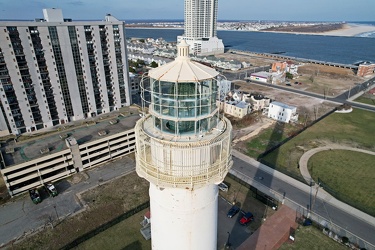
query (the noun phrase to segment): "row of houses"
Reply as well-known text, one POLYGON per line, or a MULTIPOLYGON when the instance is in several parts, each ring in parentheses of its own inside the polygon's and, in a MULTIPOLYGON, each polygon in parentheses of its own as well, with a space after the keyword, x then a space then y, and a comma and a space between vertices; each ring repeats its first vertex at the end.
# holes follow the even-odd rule
POLYGON ((228 93, 226 97, 217 101, 218 106, 224 113, 238 118, 242 118, 248 114, 258 111, 262 111, 262 114, 270 118, 278 121, 287 123, 292 122, 298 122, 298 117, 297 108, 283 103, 274 101, 260 94, 253 94, 245 92, 235 90, 228 93))
POLYGON ((288 73, 294 76, 298 76, 298 67, 300 66, 295 64, 291 61, 288 61, 284 62, 275 62, 273 63, 269 72, 264 72, 266 71, 252 73, 249 77, 245 77, 246 80, 254 81, 273 84, 281 84, 287 82, 287 77, 286 79, 287 73, 288 73))
MULTIPOLYGON (((153 57, 176 58, 176 49, 174 43, 168 43, 161 39, 152 39, 142 39, 142 43, 138 40, 128 40, 127 46, 129 55, 129 59, 132 60, 132 56, 139 53, 145 55, 150 55, 148 56, 144 56, 146 61, 153 57)), ((226 60, 212 56, 205 56, 191 55, 192 60, 197 61, 210 66, 222 69, 236 71, 241 69, 250 67, 252 65, 248 62, 242 62, 235 60, 226 60)))

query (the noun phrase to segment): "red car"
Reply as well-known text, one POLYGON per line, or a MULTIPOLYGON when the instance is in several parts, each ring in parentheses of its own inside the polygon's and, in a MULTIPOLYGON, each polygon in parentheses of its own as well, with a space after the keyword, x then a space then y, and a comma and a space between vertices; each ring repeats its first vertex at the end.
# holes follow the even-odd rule
POLYGON ((242 225, 246 225, 252 221, 254 217, 252 213, 250 212, 248 212, 244 214, 241 218, 239 222, 242 225))

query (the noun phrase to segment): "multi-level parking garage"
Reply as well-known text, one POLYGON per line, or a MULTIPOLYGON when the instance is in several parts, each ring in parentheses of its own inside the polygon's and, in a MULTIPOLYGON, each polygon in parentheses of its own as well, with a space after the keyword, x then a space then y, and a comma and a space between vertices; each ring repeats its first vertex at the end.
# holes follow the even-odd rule
POLYGON ((22 142, 3 144, 1 148, 1 173, 8 191, 11 196, 19 194, 28 190, 66 177, 123 156, 135 151, 135 140, 134 127, 135 123, 140 117, 137 115, 126 117, 120 117, 107 121, 103 121, 94 125, 82 126, 78 128, 69 130, 65 130, 22 142))

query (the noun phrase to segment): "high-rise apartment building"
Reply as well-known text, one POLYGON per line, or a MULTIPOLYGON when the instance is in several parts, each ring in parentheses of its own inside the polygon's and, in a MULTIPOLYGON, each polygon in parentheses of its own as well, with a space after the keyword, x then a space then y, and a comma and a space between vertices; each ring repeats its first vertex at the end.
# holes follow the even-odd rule
POLYGON ((33 21, 0 21, 0 136, 8 133, 17 134, 34 131, 110 112, 130 104, 128 81, 128 71, 124 27, 124 23, 110 15, 106 16, 104 21, 73 21, 69 19, 64 19, 60 9, 43 9, 44 19, 37 19, 33 21))
POLYGON ((185 0, 184 23, 184 34, 176 39, 179 41, 184 40, 190 45, 190 53, 200 55, 208 55, 220 53, 224 53, 224 46, 222 40, 217 38, 217 22, 218 0, 185 0))

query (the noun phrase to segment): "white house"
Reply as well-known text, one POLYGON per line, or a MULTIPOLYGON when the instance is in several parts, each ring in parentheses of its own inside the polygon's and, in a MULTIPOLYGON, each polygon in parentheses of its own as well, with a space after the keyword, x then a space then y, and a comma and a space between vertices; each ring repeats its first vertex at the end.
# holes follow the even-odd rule
POLYGON ((251 106, 249 103, 242 101, 236 101, 232 102, 227 102, 223 104, 224 113, 225 113, 238 118, 243 118, 243 117, 251 112, 251 106))
POLYGON ((290 121, 295 122, 298 120, 298 114, 296 111, 296 107, 290 106, 286 104, 278 102, 271 102, 269 106, 268 113, 268 117, 282 122, 289 123, 290 121))
POLYGON ((231 81, 229 81, 225 79, 219 79, 221 80, 217 81, 218 91, 218 96, 221 101, 230 91, 231 89, 231 81))
POLYGON ((253 81, 263 82, 266 83, 271 81, 271 77, 272 78, 270 73, 266 72, 259 72, 255 73, 252 73, 250 76, 250 80, 253 81))
POLYGON ((264 95, 258 94, 252 94, 250 97, 249 101, 252 105, 252 110, 257 111, 262 110, 267 107, 268 107, 270 103, 270 99, 263 96, 264 95))

